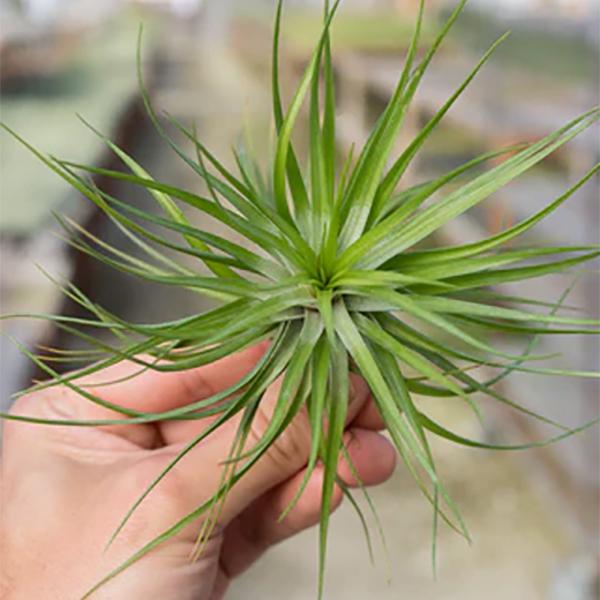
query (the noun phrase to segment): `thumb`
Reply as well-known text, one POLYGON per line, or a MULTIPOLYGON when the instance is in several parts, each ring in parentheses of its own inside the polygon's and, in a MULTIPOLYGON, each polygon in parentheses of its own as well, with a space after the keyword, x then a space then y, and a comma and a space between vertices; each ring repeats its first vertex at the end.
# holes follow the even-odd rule
MULTIPOLYGON (((226 525, 255 501, 271 489, 290 478, 305 467, 308 461, 311 443, 311 429, 306 408, 302 408, 286 429, 273 443, 261 458, 231 489, 228 494, 220 515, 221 524, 226 525)), ((217 469, 220 475, 226 467, 222 463, 229 454, 236 435, 239 420, 235 423, 228 423, 209 441, 209 446, 199 450, 197 454, 193 453, 186 465, 191 481, 197 480, 197 474, 205 470, 208 463, 214 467, 219 463, 217 469), (207 460, 207 449, 214 460, 207 460)), ((279 395, 282 381, 278 380, 268 388, 261 401, 253 420, 244 452, 248 452, 261 441, 271 421, 279 395)), ((366 404, 370 396, 368 387, 364 380, 355 374, 350 375, 350 395, 347 419, 347 423, 351 422, 366 404)))

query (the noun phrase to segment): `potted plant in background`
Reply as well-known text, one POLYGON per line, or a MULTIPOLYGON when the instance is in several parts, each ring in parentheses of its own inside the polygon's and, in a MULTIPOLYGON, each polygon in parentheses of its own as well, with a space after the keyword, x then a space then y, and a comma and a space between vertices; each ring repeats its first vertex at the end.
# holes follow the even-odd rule
MULTIPOLYGON (((509 245, 562 205, 599 170, 597 164, 581 180, 537 213, 491 237, 462 245, 423 249, 415 246, 537 164, 599 119, 599 109, 592 109, 541 140, 486 154, 429 182, 403 187, 403 176, 429 136, 504 38, 497 40, 455 92, 398 157, 393 155, 395 140, 426 70, 464 7, 460 1, 420 61, 416 62, 425 3, 421 0, 413 37, 394 93, 363 148, 338 161, 336 147, 335 91, 330 29, 340 2, 326 4, 322 34, 295 93, 285 110, 279 87, 279 47, 283 1, 278 1, 274 29, 272 90, 276 145, 267 174, 260 173, 257 157, 236 153, 238 172, 229 171, 187 127, 171 118, 172 125, 190 140, 198 152, 191 158, 173 141, 155 112, 140 75, 140 89, 148 112, 162 138, 206 182, 207 197, 153 179, 137 162, 106 138, 106 143, 122 160, 128 171, 112 171, 49 157, 5 127, 43 162, 102 210, 146 255, 145 260, 117 249, 63 217, 57 217, 75 248, 119 270, 150 281, 191 290, 221 300, 220 307, 175 321, 149 325, 127 322, 99 306, 70 283, 63 292, 90 314, 87 318, 39 315, 87 343, 86 350, 62 351, 58 357, 96 361, 74 374, 58 375, 49 360, 22 349, 49 378, 31 389, 66 385, 88 399, 124 414, 116 423, 198 418, 217 412, 217 420, 184 448, 132 507, 111 539, 115 538, 142 501, 185 455, 231 417, 243 415, 225 479, 212 498, 107 576, 100 586, 186 524, 198 521, 200 542, 208 536, 227 492, 251 469, 305 406, 311 419, 312 443, 305 484, 319 461, 324 465, 321 520, 319 593, 322 597, 330 508, 348 403, 348 373, 358 371, 367 382, 399 454, 434 511, 436 529, 439 518, 468 539, 462 517, 438 473, 428 439, 431 434, 465 446, 503 450, 541 445, 564 438, 590 426, 560 431, 551 441, 511 447, 488 444, 457 435, 425 414, 415 395, 460 399, 479 414, 478 396, 488 397, 542 421, 560 426, 507 398, 494 385, 515 371, 584 377, 598 374, 536 367, 535 339, 545 334, 596 334, 598 321, 559 315, 563 299, 541 303, 491 292, 493 286, 561 272, 584 264, 600 255, 597 246, 557 246, 517 247, 509 245), (236 385, 208 399, 165 413, 138 413, 107 403, 76 384, 78 378, 126 359, 139 364, 140 370, 177 371, 205 364, 268 338, 270 347, 254 369, 236 385), (161 215, 135 207, 94 185, 91 174, 143 187, 162 210, 161 215), (249 450, 244 446, 264 390, 280 376, 283 381, 274 413, 262 439, 249 450), (190 225, 182 206, 216 219, 245 242, 236 242, 190 225), (491 331, 531 336, 532 340, 520 356, 501 350, 486 338, 491 331), (307 164, 302 166, 291 140, 297 127, 306 127, 309 143, 307 164), (179 264, 177 255, 197 258, 210 273, 179 264), (114 342, 102 341, 85 330, 100 327, 113 333, 114 342), (487 381, 478 380, 470 370, 484 366, 495 371, 487 381), (490 158, 500 159, 491 169, 480 171, 490 158), (309 106, 306 120, 300 115, 305 104, 309 106)), ((6 414, 3 418, 29 420, 25 417, 6 414)), ((302 485, 289 510, 303 493, 302 485)))

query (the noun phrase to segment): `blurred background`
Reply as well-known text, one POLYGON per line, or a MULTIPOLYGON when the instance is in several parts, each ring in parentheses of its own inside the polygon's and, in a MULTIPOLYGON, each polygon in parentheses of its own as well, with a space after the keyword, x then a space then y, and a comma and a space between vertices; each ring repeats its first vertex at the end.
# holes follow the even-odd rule
MULTIPOLYGON (((156 106, 198 129, 203 141, 228 164, 232 163, 230 150, 242 134, 251 139, 257 152, 268 156, 270 131, 269 58, 273 0, 0 0, 0 118, 43 151, 79 162, 119 168, 101 141, 76 118, 77 112, 126 149, 157 178, 190 189, 201 190, 199 179, 158 138, 142 109, 135 76, 135 50, 138 23, 145 25, 143 70, 156 106)), ((450 530, 440 533, 438 578, 434 582, 430 564, 431 513, 407 474, 401 471, 373 494, 385 528, 390 555, 391 582, 387 581, 384 553, 371 569, 359 524, 349 507, 342 507, 333 522, 327 598, 357 600, 376 598, 560 600, 592 600, 599 597, 600 443, 597 428, 557 446, 524 453, 501 454, 458 448, 438 440, 434 446, 442 475, 462 508, 475 540, 470 548, 450 530)), ((542 136, 599 103, 600 3, 596 0, 472 0, 424 81, 399 143, 401 148, 443 103, 490 44, 508 28, 513 32, 427 145, 405 183, 417 183, 491 149, 542 136)), ((105 239, 134 252, 101 215, 3 132, 0 137, 0 312, 74 313, 74 309, 36 266, 75 283, 110 310, 134 321, 164 320, 207 308, 193 296, 130 279, 74 254, 58 236, 52 213, 62 212, 105 239)), ((402 64, 416 12, 418 0, 345 0, 334 30, 340 154, 362 141, 390 96, 402 64)), ((433 242, 445 244, 480 238, 520 220, 554 199, 600 159, 597 127, 585 133, 533 171, 445 229, 433 242)), ((309 532, 275 550, 236 584, 228 597, 234 600, 277 598, 300 600, 314 597, 317 559, 316 532, 309 532)), ((511 377, 503 391, 517 401, 567 425, 576 426, 599 416, 600 390, 596 382, 520 375, 511 377)), ((597 178, 536 230, 530 240, 564 244, 600 243, 599 187, 597 178)), ((484 428, 457 405, 445 406, 437 399, 428 407, 459 432, 489 440, 509 441, 539 439, 549 434, 542 427, 488 403, 484 428)), ((301 72, 319 29, 322 0, 287 0, 284 30, 283 82, 288 93, 301 72)), ((6 409, 12 395, 37 374, 4 335, 0 339, 0 404, 6 409)), ((544 342, 541 353, 563 353, 553 364, 597 371, 600 358, 599 342, 588 336, 544 342)), ((12 321, 1 328, 30 347, 73 343, 40 321, 12 321)), ((579 280, 567 302, 594 316, 600 315, 598 279, 589 275, 579 280)), ((520 285, 518 294, 556 302, 573 277, 554 277, 520 285)), ((424 39, 430 39, 456 0, 428 0, 424 39)), ((110 192, 138 206, 152 206, 138 190, 113 185, 110 192)), ((499 342, 521 350, 525 340, 506 339, 499 342)))

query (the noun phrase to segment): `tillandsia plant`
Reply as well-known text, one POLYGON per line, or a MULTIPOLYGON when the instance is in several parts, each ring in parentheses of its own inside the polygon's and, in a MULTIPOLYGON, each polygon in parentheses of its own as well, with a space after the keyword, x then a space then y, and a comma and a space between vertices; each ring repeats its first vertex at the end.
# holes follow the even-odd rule
MULTIPOLYGON (((86 349, 57 351, 56 357, 24 351, 51 379, 33 386, 33 390, 64 384, 90 401, 120 412, 124 417, 111 423, 146 423, 172 419, 194 419, 218 415, 207 429, 190 442, 130 508, 113 540, 140 504, 186 454, 234 416, 243 416, 224 481, 212 498, 138 552, 104 579, 110 579, 189 523, 199 522, 199 540, 207 538, 226 494, 257 463, 301 410, 307 410, 313 436, 305 483, 319 462, 323 464, 319 591, 322 597, 331 497, 337 479, 336 466, 345 449, 342 441, 348 402, 349 372, 357 372, 365 379, 400 456, 434 512, 434 531, 440 519, 468 539, 462 517, 438 474, 429 441, 431 434, 473 448, 519 449, 530 446, 496 446, 461 437, 426 415, 414 395, 460 399, 479 414, 478 399, 487 397, 561 429, 559 425, 504 396, 494 385, 514 372, 595 377, 596 373, 535 367, 533 349, 539 335, 597 333, 598 321, 559 315, 563 300, 542 302, 494 291, 494 286, 539 277, 580 266, 600 255, 597 246, 512 246, 512 242, 555 211, 598 171, 598 164, 560 197, 528 218, 486 239, 454 246, 413 249, 418 244, 528 170, 599 119, 599 109, 591 110, 539 141, 486 154, 434 179, 407 188, 403 176, 427 139, 505 36, 492 45, 464 82, 399 155, 392 156, 402 123, 429 65, 466 4, 460 1, 428 50, 418 53, 425 1, 421 0, 414 32, 394 93, 363 148, 337 163, 335 93, 330 27, 340 2, 325 4, 323 32, 286 111, 279 86, 279 48, 283 1, 278 1, 274 28, 272 90, 276 145, 267 175, 261 172, 255 156, 236 150, 237 172, 227 169, 186 126, 171 118, 171 123, 196 149, 192 158, 178 146, 155 111, 143 83, 138 47, 138 67, 141 91, 148 113, 163 139, 207 185, 207 197, 157 181, 120 148, 103 138, 127 168, 121 171, 86 166, 45 155, 5 127, 48 166, 106 214, 147 257, 134 256, 112 246, 63 217, 58 217, 75 248, 118 270, 151 281, 216 298, 222 306, 177 320, 153 324, 130 323, 102 308, 71 283, 62 286, 66 295, 89 313, 88 319, 38 315, 88 344, 86 349), (263 340, 270 340, 269 348, 253 370, 233 387, 202 401, 163 413, 140 413, 107 402, 77 384, 77 379, 123 360, 135 361, 141 370, 180 371, 206 364, 263 340), (275 409, 261 440, 249 450, 244 445, 265 389, 277 378, 283 379, 275 409), (134 185, 147 191, 162 213, 140 209, 95 186, 92 175, 134 185), (182 206, 213 218, 245 241, 237 243, 191 225, 182 206), (494 346, 490 333, 528 335, 531 340, 523 353, 515 356, 494 346), (297 127, 306 127, 310 137, 305 169, 293 148, 292 135, 297 127), (67 359, 94 362, 74 374, 58 375, 51 361, 67 359), (199 271, 181 264, 176 255, 199 259, 199 271), (484 381, 471 374, 479 366, 494 374, 484 381), (114 342, 92 335, 90 329, 112 334, 114 342), (491 158, 495 166, 481 171, 491 158), (306 122, 301 110, 308 105, 306 122)), ((553 442, 585 428, 559 430, 553 442)), ((73 421, 74 426, 104 425, 108 422, 73 421)), ((291 508, 304 491, 301 485, 291 508)))

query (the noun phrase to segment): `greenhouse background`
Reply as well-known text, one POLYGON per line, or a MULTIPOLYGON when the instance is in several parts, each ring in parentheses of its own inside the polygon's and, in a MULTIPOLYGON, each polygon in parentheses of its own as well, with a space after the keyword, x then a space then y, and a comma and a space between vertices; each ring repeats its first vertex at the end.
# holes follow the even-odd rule
MULTIPOLYGON (((124 147, 156 177, 196 191, 202 184, 159 140, 142 109, 134 72, 138 23, 144 22, 144 73, 156 106, 196 127, 204 142, 224 159, 231 160, 231 148, 243 134, 265 155, 269 152, 269 70, 270 33, 273 0, 0 0, 0 119, 50 154, 101 166, 117 166, 100 141, 75 116, 79 114, 124 147)), ((438 581, 433 581, 430 559, 431 515, 406 473, 399 470, 392 481, 372 492, 388 535, 392 578, 388 584, 383 552, 372 570, 354 514, 344 506, 333 520, 328 580, 331 599, 387 598, 534 600, 593 600, 599 595, 600 479, 600 438, 597 428, 553 447, 519 454, 499 454, 436 443, 439 466, 475 537, 471 548, 450 531, 441 533, 438 581)), ((472 0, 425 81, 399 141, 400 149, 443 103, 492 41, 509 28, 513 33, 447 118, 409 174, 414 183, 493 148, 543 136, 599 102, 600 3, 596 0, 472 0)), ((113 311, 136 322, 175 317, 199 310, 197 297, 135 280, 72 253, 58 234, 52 215, 57 210, 117 244, 127 244, 93 208, 2 132, 0 136, 0 312, 74 312, 39 266, 55 277, 70 280, 113 311)), ((414 0, 345 0, 334 34, 340 124, 338 141, 341 152, 362 141, 391 93, 405 53, 418 2, 414 0)), ((530 215, 564 191, 600 159, 599 131, 596 126, 480 207, 446 228, 436 241, 445 244, 480 238, 530 215)), ((237 582, 228 596, 233 600, 285 597, 294 600, 310 597, 317 567, 316 532, 310 531, 276 549, 237 582)), ((572 427, 600 416, 600 390, 597 381, 546 378, 519 373, 503 389, 520 402, 572 427)), ((599 182, 596 177, 528 240, 578 245, 600 243, 599 182)), ((284 84, 289 92, 305 65, 319 25, 321 0, 288 0, 284 33, 284 84)), ((541 439, 548 431, 490 404, 483 429, 470 412, 433 406, 461 432, 490 440, 541 439)), ((600 365, 600 341, 590 335, 541 343, 542 353, 562 353, 550 363, 595 371, 600 365)), ((11 395, 38 375, 6 335, 0 338, 0 405, 9 407, 11 395)), ((72 343, 39 321, 10 321, 1 328, 27 345, 72 343)), ((567 301, 594 317, 600 316, 600 290, 595 277, 580 277, 567 301)), ((573 278, 556 276, 519 287, 523 295, 556 302, 573 278)), ((454 4, 454 0, 429 0, 424 35, 429 37, 454 4)), ((148 206, 140 191, 123 187, 113 191, 137 205, 148 206)), ((498 340, 520 352, 524 340, 498 340)))

